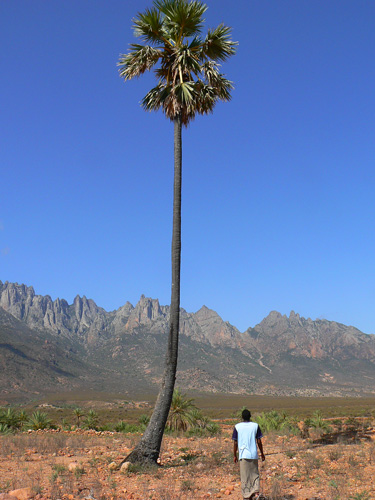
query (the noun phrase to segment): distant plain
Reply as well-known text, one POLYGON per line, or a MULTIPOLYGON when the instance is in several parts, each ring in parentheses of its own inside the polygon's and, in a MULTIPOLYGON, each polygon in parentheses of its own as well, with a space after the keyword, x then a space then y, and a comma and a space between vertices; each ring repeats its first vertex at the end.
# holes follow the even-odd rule
MULTIPOLYGON (((273 410, 284 411, 289 414, 304 418, 312 415, 315 411, 320 410, 326 418, 334 417, 367 416, 375 411, 375 397, 344 397, 340 398, 326 397, 296 397, 226 394, 203 394, 188 392, 187 396, 194 399, 196 406, 212 419, 232 419, 241 408, 248 407, 255 415, 273 410)), ((101 424, 123 420, 130 422, 136 422, 141 414, 150 415, 156 398, 156 394, 121 394, 94 392, 69 392, 52 394, 41 398, 36 397, 27 403, 12 401, 8 397, 9 405, 25 408, 28 412, 40 406, 53 420, 67 419, 74 421, 72 409, 79 407, 85 410, 93 409, 98 413, 101 424)))

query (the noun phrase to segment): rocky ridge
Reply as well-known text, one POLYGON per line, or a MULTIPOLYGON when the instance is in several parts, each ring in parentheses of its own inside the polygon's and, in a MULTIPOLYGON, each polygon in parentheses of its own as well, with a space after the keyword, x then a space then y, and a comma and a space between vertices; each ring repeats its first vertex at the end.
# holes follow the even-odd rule
MULTIPOLYGON (((44 390, 49 383, 51 389, 91 388, 97 390, 112 390, 121 386, 123 390, 155 390, 160 380, 169 322, 169 307, 160 305, 158 300, 142 296, 135 306, 128 302, 117 310, 108 312, 96 305, 93 300, 77 296, 71 305, 63 299, 52 300, 50 296, 36 295, 33 287, 0 281, 0 360, 5 375, 0 382, 0 390, 24 390, 44 390), (39 381, 35 371, 38 365, 45 369, 44 384, 39 381)), ((273 310, 260 324, 241 332, 224 320, 214 311, 204 306, 194 314, 181 309, 180 331, 181 335, 178 382, 183 388, 197 391, 278 394, 337 395, 375 393, 375 336, 364 334, 355 328, 330 321, 305 319, 292 311, 288 317, 273 310)))

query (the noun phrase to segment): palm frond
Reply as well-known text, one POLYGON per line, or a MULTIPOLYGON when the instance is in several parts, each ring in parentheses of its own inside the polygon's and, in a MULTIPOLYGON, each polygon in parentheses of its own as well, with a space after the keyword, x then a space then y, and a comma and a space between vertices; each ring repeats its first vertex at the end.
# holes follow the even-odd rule
POLYGON ((145 46, 136 44, 132 44, 130 48, 131 50, 126 54, 121 55, 118 63, 120 76, 126 80, 142 75, 146 71, 151 69, 157 62, 162 55, 161 51, 148 45, 145 46))
POLYGON ((202 115, 212 113, 218 99, 218 98, 213 88, 209 85, 201 81, 196 83, 198 98, 196 105, 198 113, 202 115))
POLYGON ((147 111, 157 111, 169 97, 171 91, 171 87, 169 85, 168 87, 159 82, 155 87, 150 90, 142 100, 141 104, 143 108, 147 111))
POLYGON ((196 92, 194 82, 183 82, 175 86, 174 92, 178 101, 181 106, 191 107, 196 97, 196 92))
POLYGON ((158 43, 166 41, 167 35, 164 26, 163 19, 161 13, 155 7, 150 9, 146 9, 144 13, 138 13, 137 17, 133 21, 134 35, 149 43, 158 43))
POLYGON ((202 51, 202 57, 208 57, 208 58, 220 61, 224 61, 230 57, 230 56, 235 54, 238 43, 231 41, 230 36, 231 32, 231 28, 224 25, 225 24, 220 24, 216 29, 208 31, 207 35, 203 44, 202 51))
POLYGON ((184 76, 187 76, 190 80, 192 74, 198 75, 201 71, 201 66, 196 56, 187 46, 183 46, 183 47, 175 51, 174 53, 173 70, 176 71, 178 67, 180 67, 184 76))
POLYGON ((176 41, 180 41, 188 37, 194 36, 202 30, 204 23, 203 16, 207 9, 207 6, 198 0, 194 0, 189 2, 186 0, 156 0, 154 4, 165 16, 164 22, 167 30, 173 32, 176 41))
POLYGON ((203 43, 203 41, 200 37, 196 36, 191 40, 191 41, 189 45, 189 49, 194 52, 195 52, 202 47, 203 43))
POLYGON ((214 89, 217 96, 220 100, 229 101, 231 97, 230 91, 234 89, 233 83, 225 78, 223 74, 218 71, 219 66, 216 62, 211 60, 206 62, 202 66, 202 71, 208 84, 214 89))

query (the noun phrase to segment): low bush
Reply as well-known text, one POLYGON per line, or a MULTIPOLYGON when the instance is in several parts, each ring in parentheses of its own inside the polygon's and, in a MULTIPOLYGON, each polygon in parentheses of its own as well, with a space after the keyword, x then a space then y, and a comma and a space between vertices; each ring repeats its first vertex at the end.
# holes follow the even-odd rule
POLYGON ((29 418, 29 419, 26 424, 30 429, 35 430, 40 430, 47 429, 55 427, 52 423, 51 419, 49 419, 47 414, 43 412, 37 411, 36 410, 29 418))
POLYGON ((121 421, 116 424, 115 423, 114 429, 116 432, 129 433, 136 433, 140 431, 140 427, 135 424, 129 424, 123 421, 121 421))

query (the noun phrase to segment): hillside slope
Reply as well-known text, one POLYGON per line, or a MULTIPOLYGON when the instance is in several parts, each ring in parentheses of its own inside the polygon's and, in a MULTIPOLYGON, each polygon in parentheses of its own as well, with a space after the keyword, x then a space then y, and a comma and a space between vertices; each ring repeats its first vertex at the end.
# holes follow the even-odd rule
MULTIPOLYGON (((15 283, 0 282, 0 364, 1 368, 0 393, 44 393, 49 391, 86 389, 120 392, 156 391, 161 378, 169 320, 169 307, 160 305, 157 299, 141 297, 135 307, 128 302, 117 310, 108 312, 97 306, 93 300, 77 296, 71 305, 61 298, 52 301, 51 297, 36 295, 33 288, 15 283)), ((346 395, 375 393, 375 336, 364 334, 355 328, 330 321, 305 319, 292 312, 289 317, 273 311, 259 324, 243 332, 221 319, 217 313, 204 306, 194 314, 181 310, 181 326, 178 385, 184 389, 202 392, 313 395, 346 395)))

